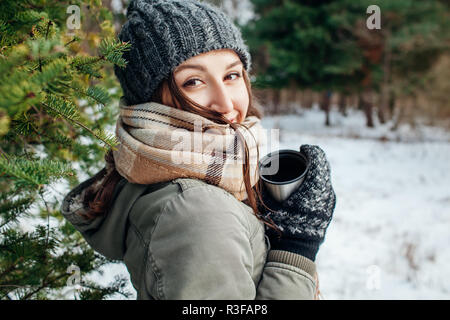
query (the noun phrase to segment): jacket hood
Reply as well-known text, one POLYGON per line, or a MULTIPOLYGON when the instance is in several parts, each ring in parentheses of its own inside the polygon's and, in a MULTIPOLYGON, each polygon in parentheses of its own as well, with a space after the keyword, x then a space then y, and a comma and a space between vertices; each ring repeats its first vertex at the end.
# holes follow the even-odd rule
POLYGON ((104 179, 94 182, 95 176, 81 183, 73 189, 64 197, 61 208, 62 215, 79 231, 94 250, 111 259, 122 259, 125 251, 126 236, 128 215, 134 203, 145 191, 147 186, 129 183, 125 178, 120 179, 114 190, 110 210, 102 215, 90 219, 82 215, 88 211, 88 207, 84 203, 84 199, 88 188, 92 186, 95 189, 100 187, 104 179))
POLYGON ((76 222, 85 222, 85 219, 79 219, 75 217, 85 215, 88 211, 88 207, 84 205, 84 201, 86 192, 89 188, 93 188, 96 192, 101 185, 104 179, 103 178, 96 182, 94 182, 95 176, 83 182, 70 191, 65 197, 63 201, 61 209, 64 216, 75 216, 71 221, 76 219, 76 222))

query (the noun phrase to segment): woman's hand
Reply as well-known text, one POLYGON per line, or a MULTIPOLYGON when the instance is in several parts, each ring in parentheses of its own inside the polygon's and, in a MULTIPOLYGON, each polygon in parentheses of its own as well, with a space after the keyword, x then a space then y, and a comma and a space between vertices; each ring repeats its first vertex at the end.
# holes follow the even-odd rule
POLYGON ((310 162, 310 166, 303 182, 298 189, 291 194, 287 199, 280 203, 273 199, 271 195, 264 189, 262 193, 264 203, 277 213, 271 213, 266 210, 264 216, 270 217, 275 224, 279 227, 282 232, 281 238, 272 228, 267 228, 266 233, 269 237, 271 245, 271 249, 278 250, 284 250, 296 253, 306 257, 314 261, 320 245, 324 240, 326 230, 331 220, 336 203, 336 196, 331 183, 330 166, 327 160, 324 152, 320 147, 312 145, 301 145, 300 152, 306 156, 310 162))

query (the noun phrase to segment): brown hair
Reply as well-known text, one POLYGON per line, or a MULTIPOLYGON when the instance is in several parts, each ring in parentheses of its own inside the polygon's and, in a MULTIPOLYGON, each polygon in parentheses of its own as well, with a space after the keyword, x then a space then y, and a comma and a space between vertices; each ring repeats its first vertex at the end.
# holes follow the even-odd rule
MULTIPOLYGON (((217 123, 225 124, 229 124, 238 134, 239 139, 243 142, 245 155, 245 160, 243 164, 243 173, 245 186, 248 197, 243 202, 252 208, 256 217, 275 230, 280 234, 280 231, 270 218, 262 216, 259 213, 261 206, 273 212, 273 211, 264 204, 261 195, 262 184, 260 178, 253 188, 251 185, 250 176, 249 149, 240 131, 236 130, 238 126, 242 126, 248 129, 245 125, 231 122, 220 113, 210 109, 205 108, 185 96, 176 83, 172 73, 161 83, 153 95, 151 101, 163 104, 163 93, 167 88, 175 106, 192 113, 198 114, 217 123)), ((89 208, 86 217, 90 218, 107 213, 113 201, 112 197, 116 184, 120 181, 121 177, 115 167, 112 151, 110 149, 105 156, 107 166, 93 177, 94 182, 99 180, 105 178, 100 188, 95 187, 95 183, 87 190, 84 202, 89 208)), ((262 114, 252 93, 250 80, 246 71, 243 69, 243 77, 249 96, 249 106, 246 116, 255 116, 261 119, 262 114)), ((257 159, 259 159, 259 150, 257 150, 257 159)))

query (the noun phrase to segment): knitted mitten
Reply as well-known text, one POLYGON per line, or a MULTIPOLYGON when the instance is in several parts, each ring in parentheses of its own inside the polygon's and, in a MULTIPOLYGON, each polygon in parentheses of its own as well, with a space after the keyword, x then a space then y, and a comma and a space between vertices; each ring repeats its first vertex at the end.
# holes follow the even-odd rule
POLYGON ((336 196, 331 184, 330 167, 323 150, 317 146, 311 145, 301 145, 300 152, 306 156, 310 162, 310 166, 303 182, 298 189, 291 194, 288 198, 281 203, 272 198, 265 188, 262 190, 262 196, 264 203, 277 213, 272 213, 267 210, 261 211, 266 218, 270 217, 275 224, 279 227, 283 235, 279 237, 278 233, 271 228, 266 228, 266 233, 270 239, 271 249, 288 251, 302 255, 314 261, 320 245, 324 240, 326 230, 331 220, 336 203, 336 196))

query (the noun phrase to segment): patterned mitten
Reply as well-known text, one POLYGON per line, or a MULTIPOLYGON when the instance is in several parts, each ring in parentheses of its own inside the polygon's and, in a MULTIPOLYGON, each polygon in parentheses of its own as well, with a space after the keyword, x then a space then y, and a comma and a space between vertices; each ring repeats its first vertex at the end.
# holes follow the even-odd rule
POLYGON ((300 152, 306 156, 310 162, 310 166, 303 182, 298 189, 291 194, 287 199, 280 203, 273 198, 264 187, 262 195, 265 204, 277 213, 270 212, 266 209, 263 214, 266 218, 270 217, 275 224, 279 227, 282 232, 281 236, 271 228, 266 228, 266 233, 270 239, 271 249, 288 251, 302 255, 314 261, 320 245, 324 240, 326 230, 331 220, 336 203, 336 196, 331 184, 330 167, 324 152, 320 147, 312 145, 301 145, 300 152))

